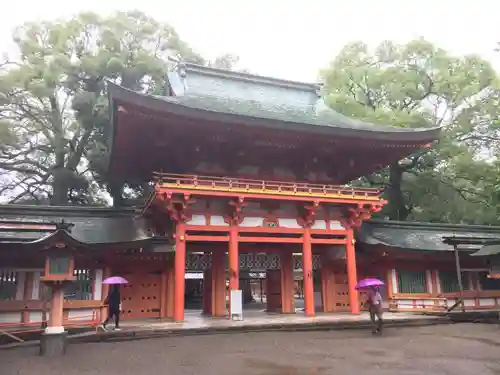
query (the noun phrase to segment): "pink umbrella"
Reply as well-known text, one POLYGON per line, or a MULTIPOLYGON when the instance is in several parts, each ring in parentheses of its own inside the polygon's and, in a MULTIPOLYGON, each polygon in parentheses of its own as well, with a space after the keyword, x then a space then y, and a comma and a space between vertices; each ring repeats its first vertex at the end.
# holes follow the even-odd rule
POLYGON ((368 278, 362 280, 357 284, 355 288, 358 290, 360 289, 364 289, 372 287, 376 287, 385 285, 384 282, 375 278, 368 278))
POLYGON ((112 285, 119 284, 127 284, 128 282, 127 280, 119 276, 114 276, 106 278, 103 282, 103 284, 108 284, 112 285))

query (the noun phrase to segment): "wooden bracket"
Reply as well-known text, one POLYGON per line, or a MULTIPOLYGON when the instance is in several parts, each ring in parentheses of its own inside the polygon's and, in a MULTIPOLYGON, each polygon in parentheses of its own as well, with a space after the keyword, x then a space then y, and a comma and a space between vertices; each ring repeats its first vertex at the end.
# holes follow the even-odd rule
POLYGON ((181 222, 185 223, 191 219, 191 215, 188 211, 189 206, 195 203, 197 201, 193 198, 191 198, 189 194, 185 194, 180 196, 176 195, 175 197, 171 192, 168 192, 164 194, 163 193, 162 198, 165 203, 165 206, 172 220, 176 222, 181 222))
POLYGON ((302 215, 298 217, 297 221, 301 226, 305 228, 309 228, 313 226, 315 221, 316 216, 319 206, 319 201, 313 201, 311 204, 307 204, 302 207, 302 215))
POLYGON ((243 208, 248 204, 244 201, 244 198, 240 196, 237 199, 229 201, 229 205, 230 209, 229 216, 225 220, 228 224, 233 225, 240 225, 244 218, 243 208))
POLYGON ((378 202, 374 204, 370 203, 359 204, 355 207, 350 207, 346 209, 344 215, 339 219, 341 223, 346 229, 351 228, 357 228, 361 226, 364 221, 370 219, 374 213, 380 212, 384 203, 382 202, 378 202))

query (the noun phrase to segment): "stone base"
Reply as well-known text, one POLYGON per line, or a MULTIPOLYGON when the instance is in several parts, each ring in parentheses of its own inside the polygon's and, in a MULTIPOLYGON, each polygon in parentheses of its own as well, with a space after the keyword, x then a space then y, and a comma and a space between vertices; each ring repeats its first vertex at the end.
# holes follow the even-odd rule
POLYGON ((67 341, 68 332, 64 332, 60 333, 42 333, 40 340, 40 356, 60 356, 65 354, 66 352, 68 340, 67 341))

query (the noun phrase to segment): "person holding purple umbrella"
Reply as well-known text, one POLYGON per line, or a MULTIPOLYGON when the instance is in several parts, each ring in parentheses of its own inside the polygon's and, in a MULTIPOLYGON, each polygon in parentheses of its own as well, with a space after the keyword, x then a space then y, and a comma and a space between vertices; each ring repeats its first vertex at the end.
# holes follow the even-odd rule
POLYGON ((369 278, 360 281, 356 286, 357 291, 362 289, 367 290, 367 298, 366 303, 369 309, 370 319, 372 323, 373 329, 372 333, 374 334, 381 333, 383 325, 383 301, 382 297, 380 293, 379 287, 384 285, 383 281, 373 278, 369 278))
POLYGON ((108 315, 106 320, 100 325, 103 330, 107 330, 106 326, 113 317, 115 321, 115 330, 120 330, 119 323, 121 307, 120 284, 126 284, 129 282, 123 278, 118 276, 113 276, 115 277, 110 277, 103 281, 103 284, 109 284, 110 288, 107 296, 104 303, 108 305, 108 315))
POLYGON ((368 289, 367 303, 373 328, 372 333, 374 334, 381 333, 383 325, 383 311, 382 304, 383 300, 378 286, 374 286, 368 289))
POLYGON ((114 318, 115 324, 115 330, 120 330, 119 325, 120 312, 121 308, 121 303, 120 288, 119 284, 115 284, 110 286, 109 292, 107 297, 104 302, 104 303, 108 305, 108 315, 106 319, 102 324, 101 327, 103 330, 107 330, 106 325, 110 322, 112 318, 114 318))

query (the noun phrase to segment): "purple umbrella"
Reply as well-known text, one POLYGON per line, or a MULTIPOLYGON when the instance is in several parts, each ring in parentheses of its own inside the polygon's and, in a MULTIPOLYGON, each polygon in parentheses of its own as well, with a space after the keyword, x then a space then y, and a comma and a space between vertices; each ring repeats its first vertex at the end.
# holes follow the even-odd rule
POLYGON ((376 287, 385 285, 383 281, 373 278, 368 278, 362 280, 357 284, 355 288, 358 290, 372 287, 376 287))
POLYGON ((127 280, 119 276, 114 276, 106 278, 103 282, 103 284, 108 284, 112 285, 119 284, 127 284, 128 282, 127 280))

